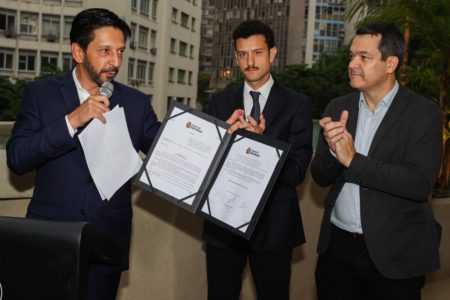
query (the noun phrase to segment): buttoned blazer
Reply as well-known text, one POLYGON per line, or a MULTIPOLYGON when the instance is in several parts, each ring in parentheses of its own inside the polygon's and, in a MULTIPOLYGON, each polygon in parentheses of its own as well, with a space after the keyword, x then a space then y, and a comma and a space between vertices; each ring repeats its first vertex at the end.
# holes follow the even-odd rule
MULTIPOLYGON (((311 165, 312 177, 321 186, 332 186, 325 200, 325 207, 317 251, 322 255, 327 249, 330 238, 330 217, 337 198, 345 182, 358 184, 360 188, 360 196, 362 229, 369 254, 378 270, 387 278, 396 279, 417 276, 439 269, 439 257, 438 252, 441 230, 434 218, 431 208, 427 200, 436 179, 442 155, 442 134, 440 112, 435 104, 401 86, 373 138, 367 157, 357 152, 348 168, 344 168, 331 153, 322 135, 319 139, 316 152, 311 165)), ((346 110, 350 113, 346 128, 354 138, 356 131, 359 106, 359 91, 346 96, 332 100, 324 112, 324 116, 329 116, 334 120, 339 120, 342 111, 346 110)))
MULTIPOLYGON (((28 214, 34 217, 57 220, 89 221, 122 245, 126 252, 123 268, 127 267, 132 212, 131 203, 131 185, 129 181, 118 190, 109 201, 102 201, 90 174, 86 162, 83 151, 77 136, 84 128, 80 128, 73 138, 69 134, 64 117, 79 106, 80 102, 71 71, 64 75, 30 82, 25 88, 21 99, 20 110, 7 145, 7 161, 9 168, 17 174, 21 174, 35 170, 35 184, 33 194, 28 209, 28 214)), ((147 95, 114 81, 114 92, 110 99, 110 109, 117 105, 123 107, 132 143, 135 149, 146 152, 150 147, 159 125, 147 95)))
MULTIPOLYGON (((283 87, 275 82, 268 97, 267 102, 262 113, 266 119, 266 128, 264 135, 292 144, 289 153, 250 240, 250 244, 254 251, 272 251, 302 244, 305 240, 296 188, 303 180, 312 155, 312 123, 311 108, 309 98, 290 89, 283 87)), ((227 120, 236 109, 243 109, 243 84, 227 89, 213 96, 208 109, 208 113, 222 120, 227 120)), ((209 222, 205 222, 204 231, 204 238, 206 242, 219 247, 223 247, 228 244, 233 237, 232 233, 209 222)))

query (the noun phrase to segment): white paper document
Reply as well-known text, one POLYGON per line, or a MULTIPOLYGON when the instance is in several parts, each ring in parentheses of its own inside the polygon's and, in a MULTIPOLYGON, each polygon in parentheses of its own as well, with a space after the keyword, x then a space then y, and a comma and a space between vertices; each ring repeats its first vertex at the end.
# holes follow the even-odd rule
POLYGON ((202 207, 203 212, 245 233, 248 226, 268 184, 282 152, 277 153, 277 149, 273 147, 254 140, 243 138, 238 135, 235 142, 232 146, 220 171, 212 186, 208 196, 208 200, 202 207))
POLYGON ((106 125, 97 119, 93 119, 90 123, 78 136, 84 152, 89 170, 95 184, 103 200, 110 199, 119 188, 138 172, 142 165, 142 161, 132 144, 127 125, 123 108, 116 106, 111 111, 104 113, 106 125))
POLYGON ((177 199, 183 199, 184 203, 191 205, 202 183, 221 142, 218 130, 224 135, 226 130, 222 128, 217 129, 214 124, 194 115, 190 113, 183 113, 183 110, 175 107, 172 112, 171 117, 165 125, 164 130, 159 139, 149 159, 145 166, 147 172, 143 172, 139 180, 148 185, 150 184, 147 178, 147 173, 150 179, 152 187, 157 189, 177 199))

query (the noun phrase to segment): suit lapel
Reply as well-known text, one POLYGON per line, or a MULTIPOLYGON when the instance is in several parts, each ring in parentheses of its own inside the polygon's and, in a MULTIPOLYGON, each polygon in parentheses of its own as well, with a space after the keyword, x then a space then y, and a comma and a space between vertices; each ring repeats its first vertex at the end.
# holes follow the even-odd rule
MULTIPOLYGON (((359 105, 360 93, 358 92, 353 94, 352 95, 350 99, 350 104, 347 109, 349 114, 349 118, 347 122, 346 127, 349 133, 354 137, 356 136, 356 130, 358 121, 359 111, 359 105)), ((340 118, 341 111, 337 117, 337 120, 341 119, 340 118)))
POLYGON ((230 109, 230 115, 237 109, 244 109, 244 104, 243 95, 244 85, 242 84, 237 87, 237 88, 232 90, 232 94, 231 92, 230 95, 231 98, 229 102, 231 106, 230 109))
POLYGON ((80 102, 73 77, 72 72, 67 72, 62 78, 61 93, 63 97, 63 100, 67 109, 66 111, 68 115, 71 112, 80 105, 80 102))
MULTIPOLYGON (((69 72, 62 77, 61 91, 62 95, 66 108, 66 113, 69 114, 79 106, 80 102, 75 83, 72 76, 72 72, 69 72)), ((90 176, 89 172, 81 145, 77 137, 77 135, 81 133, 85 127, 80 127, 78 130, 74 138, 76 138, 77 149, 71 153, 71 158, 76 161, 76 165, 80 168, 80 170, 87 178, 90 176)))
POLYGON ((378 128, 375 134, 372 142, 370 147, 368 155, 373 154, 377 147, 380 143, 384 135, 389 131, 391 127, 395 125, 400 116, 403 112, 407 103, 405 100, 406 93, 404 88, 400 87, 390 106, 378 128))
POLYGON ((124 105, 119 102, 120 97, 121 89, 119 85, 114 81, 112 81, 112 82, 114 86, 114 90, 112 95, 109 99, 110 103, 110 107, 111 111, 118 103, 120 107, 124 105))
MULTIPOLYGON (((275 81, 271 89, 266 103, 262 113, 264 116, 266 120, 266 127, 270 126, 277 115, 283 108, 283 99, 280 88, 279 84, 275 81)), ((287 109, 289 108, 284 108, 287 109)))

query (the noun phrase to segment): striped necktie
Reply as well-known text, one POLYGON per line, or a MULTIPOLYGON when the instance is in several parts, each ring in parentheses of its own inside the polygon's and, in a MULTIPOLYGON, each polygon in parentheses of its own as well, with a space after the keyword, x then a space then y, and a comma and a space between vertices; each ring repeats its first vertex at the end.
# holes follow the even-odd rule
POLYGON ((259 123, 259 119, 261 112, 260 108, 259 99, 260 92, 252 91, 250 91, 250 94, 253 100, 253 106, 251 110, 250 116, 254 119, 255 119, 257 123, 259 123))

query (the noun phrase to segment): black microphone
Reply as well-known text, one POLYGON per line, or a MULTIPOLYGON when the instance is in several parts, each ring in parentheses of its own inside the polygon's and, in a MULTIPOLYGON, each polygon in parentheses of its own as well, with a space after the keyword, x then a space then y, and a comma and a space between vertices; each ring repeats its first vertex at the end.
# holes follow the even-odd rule
POLYGON ((114 87, 112 83, 108 81, 106 81, 101 85, 99 94, 102 95, 103 95, 109 98, 112 96, 114 89, 114 87))

